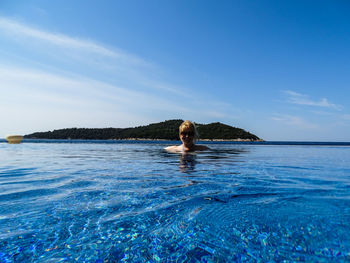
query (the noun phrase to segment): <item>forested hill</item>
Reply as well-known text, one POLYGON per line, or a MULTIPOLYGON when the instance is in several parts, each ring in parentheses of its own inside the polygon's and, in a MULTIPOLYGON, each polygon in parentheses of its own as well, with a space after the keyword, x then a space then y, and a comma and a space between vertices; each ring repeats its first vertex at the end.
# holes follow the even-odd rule
MULTIPOLYGON (((175 140, 179 140, 178 132, 178 128, 183 121, 184 120, 177 120, 172 120, 131 128, 68 128, 45 132, 38 132, 23 136, 26 138, 39 139, 101 139, 105 140, 112 139, 154 139, 175 140)), ((242 129, 216 122, 217 123, 205 124, 201 124, 195 123, 199 134, 199 139, 216 140, 248 140, 253 141, 260 140, 260 138, 242 129)))

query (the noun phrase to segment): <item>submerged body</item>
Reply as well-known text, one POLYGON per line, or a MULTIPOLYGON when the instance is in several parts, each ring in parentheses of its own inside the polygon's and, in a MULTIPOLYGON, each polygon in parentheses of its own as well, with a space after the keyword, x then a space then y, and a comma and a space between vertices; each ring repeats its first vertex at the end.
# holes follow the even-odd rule
POLYGON ((193 123, 189 121, 184 121, 179 127, 179 136, 182 143, 181 145, 177 146, 171 146, 165 147, 165 151, 166 150, 170 152, 186 152, 201 151, 209 149, 207 146, 201 145, 196 145, 195 143, 197 136, 197 132, 194 123, 193 123))

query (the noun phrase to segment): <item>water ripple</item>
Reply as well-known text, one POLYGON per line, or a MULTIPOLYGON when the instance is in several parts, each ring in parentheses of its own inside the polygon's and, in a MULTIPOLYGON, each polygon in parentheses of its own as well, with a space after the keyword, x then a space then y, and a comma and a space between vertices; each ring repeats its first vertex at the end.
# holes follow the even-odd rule
POLYGON ((171 154, 162 150, 163 144, 65 144, 25 143, 14 148, 4 143, 0 156, 3 161, 0 172, 0 261, 19 262, 55 262, 59 261, 100 262, 261 262, 303 261, 321 262, 350 260, 350 239, 349 235, 350 207, 350 153, 339 147, 328 148, 311 146, 306 149, 298 146, 211 145, 212 151, 194 154, 171 154))
POLYGON ((0 202, 10 202, 21 199, 30 200, 31 198, 46 197, 58 193, 58 190, 56 189, 48 189, 43 188, 41 189, 35 189, 23 191, 18 191, 13 193, 1 194, 0 195, 0 202))

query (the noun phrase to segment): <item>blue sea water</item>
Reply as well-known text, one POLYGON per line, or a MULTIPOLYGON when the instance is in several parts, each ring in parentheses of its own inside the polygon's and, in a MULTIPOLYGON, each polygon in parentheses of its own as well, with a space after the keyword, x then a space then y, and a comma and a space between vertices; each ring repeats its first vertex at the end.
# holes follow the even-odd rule
POLYGON ((169 142, 97 142, 79 141, 71 144, 66 141, 28 141, 18 145, 0 143, 0 262, 298 262, 350 262, 350 146, 341 144, 303 145, 209 143, 211 150, 194 154, 167 153, 163 149, 169 142))

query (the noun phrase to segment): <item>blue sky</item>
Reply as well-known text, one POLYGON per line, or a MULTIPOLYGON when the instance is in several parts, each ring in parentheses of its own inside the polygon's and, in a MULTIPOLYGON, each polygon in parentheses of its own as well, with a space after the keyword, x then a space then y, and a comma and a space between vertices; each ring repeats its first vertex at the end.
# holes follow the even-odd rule
POLYGON ((22 134, 71 127, 131 127, 176 118, 189 119, 200 123, 221 122, 248 130, 266 140, 335 141, 350 141, 350 109, 348 103, 350 96, 350 2, 344 1, 159 1, 93 1, 79 0, 68 2, 55 0, 51 1, 28 0, 24 1, 1 0, 0 8, 0 139, 9 134, 22 134))

